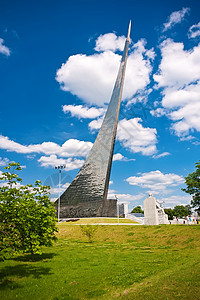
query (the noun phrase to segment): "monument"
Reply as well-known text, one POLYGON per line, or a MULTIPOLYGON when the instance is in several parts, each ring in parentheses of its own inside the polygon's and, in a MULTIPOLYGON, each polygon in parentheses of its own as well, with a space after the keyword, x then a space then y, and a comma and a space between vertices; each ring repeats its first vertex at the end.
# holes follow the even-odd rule
MULTIPOLYGON (((130 21, 122 58, 110 102, 101 127, 94 144, 84 164, 73 181, 61 196, 60 199, 60 217, 63 218, 109 216, 116 216, 116 199, 107 199, 110 175, 114 149, 121 100, 124 81, 127 58, 130 40, 131 21, 130 21)), ((58 200, 56 200, 55 205, 57 209, 58 204, 58 200)))
POLYGON ((167 213, 166 215, 164 211, 159 202, 156 200, 152 193, 150 193, 148 198, 145 199, 143 204, 144 208, 144 225, 154 225, 165 224, 169 224, 168 217, 167 213))

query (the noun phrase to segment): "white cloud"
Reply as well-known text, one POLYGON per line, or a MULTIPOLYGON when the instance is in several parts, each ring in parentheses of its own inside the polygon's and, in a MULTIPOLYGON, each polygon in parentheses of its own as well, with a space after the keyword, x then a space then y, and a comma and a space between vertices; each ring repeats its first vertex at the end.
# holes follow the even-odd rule
MULTIPOLYGON (((71 55, 66 62, 62 64, 61 68, 57 71, 56 78, 62 89, 75 95, 87 103, 92 103, 101 106, 109 102, 121 59, 121 56, 107 49, 106 51, 87 56, 83 54, 71 55)), ((149 50, 145 48, 146 41, 142 39, 135 44, 128 57, 123 95, 123 99, 132 97, 139 90, 145 88, 150 81, 149 77, 152 71, 152 60, 154 57, 154 53, 153 49, 149 50)))
POLYGON ((126 36, 121 36, 117 37, 116 34, 112 33, 106 33, 108 34, 101 35, 97 38, 96 43, 95 50, 98 51, 103 51, 110 50, 114 52, 117 50, 123 51, 124 46, 126 38, 124 37, 126 36))
POLYGON ((131 158, 133 159, 128 159, 128 158, 123 156, 122 154, 118 153, 117 153, 113 155, 113 161, 127 161, 125 162, 131 161, 135 161, 135 159, 131 158))
POLYGON ((47 155, 56 154, 60 156, 68 157, 79 156, 87 156, 93 144, 91 142, 87 142, 81 141, 74 139, 70 139, 68 140, 61 146, 53 142, 44 142, 41 144, 37 144, 25 146, 19 143, 15 142, 11 140, 7 137, 0 135, 0 148, 6 150, 10 152, 11 151, 18 153, 22 153, 26 154, 31 153, 43 153, 47 155))
MULTIPOLYGON (((185 137, 181 137, 180 140, 183 141, 189 141, 194 140, 194 137, 190 135, 189 135, 185 137)), ((189 149, 190 149, 190 148, 189 147, 189 149)))
POLYGON ((159 68, 159 73, 153 76, 159 87, 167 87, 174 88, 172 87, 180 88, 187 84, 197 80, 200 78, 200 67, 199 69, 200 62, 199 57, 200 59, 200 45, 190 50, 184 50, 184 46, 183 43, 177 43, 170 39, 166 39, 161 45, 161 49, 162 59, 159 68))
POLYGON ((163 197, 159 198, 159 201, 164 202, 164 205, 162 205, 166 208, 170 208, 168 207, 174 208, 174 206, 179 205, 185 205, 190 204, 191 200, 191 196, 187 195, 181 196, 183 195, 171 195, 173 196, 163 197))
POLYGON ((53 202, 54 202, 58 199, 59 193, 61 194, 67 189, 70 184, 71 183, 66 182, 66 183, 62 185, 59 188, 59 185, 55 186, 56 187, 51 187, 50 190, 51 198, 49 199, 53 202), (56 196, 58 197, 55 197, 56 196))
POLYGON ((168 21, 162 25, 164 25, 164 27, 163 32, 169 30, 167 29, 171 29, 174 25, 182 22, 186 14, 188 14, 190 10, 190 8, 182 8, 181 10, 173 12, 168 18, 168 21))
POLYGON ((118 130, 117 132, 117 136, 118 140, 122 142, 123 146, 127 148, 131 151, 135 153, 139 153, 140 152, 144 155, 152 155, 156 153, 157 151, 156 147, 157 139, 156 137, 157 131, 156 129, 147 127, 148 128, 144 128, 140 123, 142 120, 139 118, 135 118, 128 120, 124 119, 119 122, 118 130))
POLYGON ((145 198, 145 194, 141 193, 136 195, 126 194, 122 194, 118 193, 114 190, 109 190, 108 193, 108 199, 115 199, 115 196, 117 196, 117 199, 120 201, 135 201, 140 200, 145 198))
POLYGON ((139 176, 133 176, 126 179, 127 182, 131 185, 139 186, 143 188, 162 192, 168 187, 171 187, 179 185, 185 182, 183 177, 173 173, 165 174, 158 170, 155 171, 152 171, 147 173, 143 173, 139 176))
POLYGON ((66 187, 67 189, 70 184, 69 182, 68 182, 67 182, 61 186, 66 189, 66 187))
POLYGON ((94 120, 89 123, 88 126, 91 131, 100 129, 101 126, 103 121, 103 118, 99 118, 96 120, 94 120))
POLYGON ((161 117, 165 115, 166 115, 166 113, 165 109, 161 108, 156 108, 158 109, 152 110, 150 112, 152 116, 161 117))
MULTIPOLYGON (((50 194, 53 195, 57 195, 55 194, 59 195, 60 192, 62 194, 65 190, 66 189, 62 187, 58 188, 60 187, 53 187, 55 188, 51 187, 50 190, 50 194)), ((51 198, 51 201, 54 202, 58 199, 56 198, 51 198)))
MULTIPOLYGON (((13 182, 13 187, 17 188, 18 189, 21 187, 25 186, 19 182, 16 181, 15 184, 13 182)), ((6 182, 1 182, 0 185, 0 187, 10 187, 10 183, 6 182)), ((0 177, 2 173, 3 172, 0 172, 0 177)), ((31 187, 30 190, 32 189, 31 187)))
POLYGON ((113 161, 120 161, 125 159, 125 158, 122 154, 118 153, 117 153, 113 155, 113 161))
POLYGON ((138 110, 139 109, 143 111, 147 110, 146 109, 146 108, 143 104, 147 105, 145 104, 147 103, 149 94, 153 91, 152 90, 151 88, 146 88, 148 89, 140 90, 136 93, 134 97, 129 100, 128 101, 126 105, 126 107, 128 107, 132 104, 137 104, 135 103, 139 104, 138 106, 138 110))
POLYGON ((84 161, 85 160, 76 159, 72 159, 71 157, 67 159, 59 158, 55 155, 51 155, 49 156, 43 156, 37 161, 42 165, 40 166, 47 167, 54 167, 58 165, 65 165, 65 170, 67 171, 80 168, 83 165, 84 161))
POLYGON ((200 36, 200 22, 198 23, 193 25, 189 28, 188 35, 189 38, 195 38, 199 36, 200 36))
POLYGON ((156 159, 170 155, 170 153, 168 152, 164 152, 162 153, 161 153, 157 155, 153 155, 153 158, 156 159))
POLYGON ((1 37, 0 39, 0 53, 6 55, 6 56, 10 56, 10 49, 6 46, 4 45, 4 41, 1 37))
POLYGON ((5 158, 1 158, 0 156, 0 166, 4 166, 8 165, 9 161, 9 159, 5 158))
POLYGON ((200 44, 192 49, 188 50, 184 50, 184 46, 183 43, 176 43, 172 40, 168 39, 161 44, 161 49, 162 59, 159 68, 159 72, 154 75, 154 80, 158 82, 158 87, 164 88, 162 92, 163 97, 162 102, 163 108, 159 108, 151 112, 154 115, 165 115, 173 121, 172 128, 177 136, 182 137, 189 135, 190 131, 196 130, 200 132, 200 103, 199 99, 200 89, 200 44))
POLYGON ((80 118, 85 118, 94 119, 104 114, 105 113, 105 109, 103 108, 98 108, 92 107, 90 108, 86 106, 80 105, 64 105, 63 108, 63 112, 65 113, 70 112, 72 116, 74 116, 80 118))

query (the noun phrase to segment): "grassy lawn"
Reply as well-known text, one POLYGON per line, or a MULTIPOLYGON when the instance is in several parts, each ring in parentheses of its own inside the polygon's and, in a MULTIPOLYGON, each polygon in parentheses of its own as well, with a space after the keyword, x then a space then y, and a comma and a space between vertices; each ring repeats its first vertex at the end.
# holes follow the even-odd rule
POLYGON ((88 243, 87 237, 83 236, 79 226, 70 226, 62 222, 59 226, 58 240, 53 247, 44 249, 43 255, 36 257, 36 261, 32 263, 29 256, 20 256, 0 263, 0 299, 20 299, 35 300, 42 299, 46 300, 83 299, 180 299, 200 299, 200 226, 172 225, 150 226, 103 226, 99 225, 93 243, 88 243))
MULTIPOLYGON (((116 218, 82 218, 74 222, 66 222, 66 224, 93 224, 110 223, 108 224, 113 223, 118 223, 118 219, 116 218)), ((119 218, 119 223, 133 223, 133 224, 137 222, 134 221, 129 219, 119 218)))

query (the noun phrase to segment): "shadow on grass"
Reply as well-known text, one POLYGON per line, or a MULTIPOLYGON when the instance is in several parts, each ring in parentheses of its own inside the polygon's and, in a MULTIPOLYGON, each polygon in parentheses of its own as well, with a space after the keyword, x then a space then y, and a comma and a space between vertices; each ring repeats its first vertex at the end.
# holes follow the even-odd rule
MULTIPOLYGON (((55 253, 43 253, 41 254, 35 254, 34 257, 34 262, 32 263, 39 261, 51 259, 55 256, 59 255, 55 253)), ((25 255, 21 255, 11 259, 12 260, 16 261, 29 262, 29 261, 32 262, 32 259, 31 254, 23 254, 25 255)))
POLYGON ((46 275, 51 275, 51 268, 39 267, 38 267, 31 265, 21 264, 17 264, 19 265, 11 266, 7 266, 3 268, 0 272, 0 289, 6 289, 8 288, 13 289, 22 287, 22 285, 17 283, 16 281, 25 277, 27 277, 31 276, 34 278, 41 278, 41 276, 46 275))

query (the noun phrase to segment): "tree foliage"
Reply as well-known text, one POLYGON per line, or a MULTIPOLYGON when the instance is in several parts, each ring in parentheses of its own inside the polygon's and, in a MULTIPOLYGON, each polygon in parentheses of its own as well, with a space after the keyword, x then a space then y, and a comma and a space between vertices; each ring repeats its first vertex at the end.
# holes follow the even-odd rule
POLYGON ((182 205, 178 205, 174 207, 173 212, 174 216, 176 216, 181 218, 191 214, 191 209, 189 205, 184 206, 182 205))
POLYGON ((136 206, 136 207, 132 209, 131 213, 140 213, 144 214, 144 212, 141 207, 142 206, 136 206))
POLYGON ((87 236, 90 243, 92 242, 95 234, 97 230, 97 226, 95 225, 96 226, 92 225, 80 225, 81 230, 82 234, 87 236))
POLYGON ((173 220, 174 213, 172 208, 165 208, 164 210, 167 215, 168 215, 168 219, 171 220, 173 220))
POLYGON ((56 237, 55 236, 55 231, 57 231, 56 224, 55 208, 49 199, 49 187, 41 185, 41 182, 37 180, 34 186, 29 184, 27 185, 21 185, 22 179, 15 173, 22 170, 19 163, 11 163, 3 169, 7 170, 1 175, 0 180, 4 182, 0 187, 0 258, 2 259, 7 257, 13 253, 17 253, 21 252, 31 253, 33 261, 34 259, 34 254, 41 253, 41 246, 51 246, 56 237))
POLYGON ((196 212, 197 210, 200 214, 200 161, 196 163, 195 162, 196 171, 195 171, 192 173, 188 174, 187 178, 186 176, 185 179, 185 183, 187 187, 185 189, 181 189, 192 196, 192 198, 191 203, 192 207, 196 208, 196 212))
POLYGON ((165 208, 164 210, 165 212, 168 216, 169 220, 172 220, 173 218, 173 216, 180 217, 180 218, 185 217, 188 215, 191 215, 191 206, 189 205, 184 205, 186 206, 180 205, 175 206, 172 210, 172 208, 165 208))

